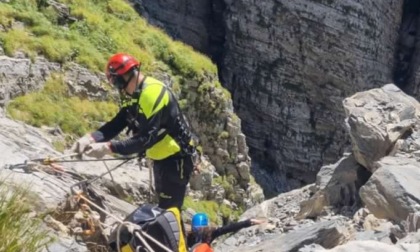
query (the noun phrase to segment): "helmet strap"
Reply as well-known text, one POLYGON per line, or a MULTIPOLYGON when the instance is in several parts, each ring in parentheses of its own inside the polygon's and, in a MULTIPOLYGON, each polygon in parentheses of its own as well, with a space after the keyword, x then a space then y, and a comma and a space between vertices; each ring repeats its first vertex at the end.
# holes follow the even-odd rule
MULTIPOLYGON (((138 81, 140 76, 140 66, 142 65, 139 65, 138 68, 134 69, 133 68, 133 72, 137 73, 136 74, 136 81, 138 81)), ((143 83, 143 81, 142 81, 139 86, 139 87, 136 88, 141 88, 141 86, 143 83)), ((135 84, 138 85, 138 83, 135 84)))
MULTIPOLYGON (((138 81, 140 74, 140 66, 137 68, 132 68, 130 71, 130 75, 127 81, 126 82, 122 75, 116 77, 117 79, 117 81, 115 81, 119 84, 115 85, 116 86, 120 92, 122 94, 129 95, 125 92, 125 90, 134 77, 136 77, 136 82, 138 81)), ((130 95, 129 96, 133 97, 135 94, 139 94, 140 91, 143 84, 143 79, 142 82, 140 84, 136 83, 136 85, 137 85, 134 93, 130 95)))
POLYGON ((137 75, 137 79, 139 75, 137 69, 132 68, 134 69, 130 70, 130 75, 127 81, 126 82, 123 76, 119 76, 115 77, 119 79, 117 81, 119 84, 117 86, 119 90, 123 90, 128 86, 130 82, 133 78, 133 77, 137 75))
POLYGON ((130 72, 130 75, 123 88, 125 89, 129 84, 132 79, 136 74, 135 72, 136 72, 133 68, 130 72))

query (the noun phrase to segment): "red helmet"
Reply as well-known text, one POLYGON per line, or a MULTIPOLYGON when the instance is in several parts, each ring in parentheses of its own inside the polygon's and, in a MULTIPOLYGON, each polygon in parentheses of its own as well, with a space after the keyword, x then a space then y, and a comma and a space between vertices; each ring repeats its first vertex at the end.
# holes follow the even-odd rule
MULTIPOLYGON (((117 79, 122 79, 118 77, 126 73, 132 69, 140 66, 140 64, 133 56, 123 53, 117 53, 112 56, 109 60, 106 69, 106 75, 108 79, 114 86, 119 83, 115 83, 117 79)), ((119 86, 118 84, 118 88, 120 88, 119 86)))

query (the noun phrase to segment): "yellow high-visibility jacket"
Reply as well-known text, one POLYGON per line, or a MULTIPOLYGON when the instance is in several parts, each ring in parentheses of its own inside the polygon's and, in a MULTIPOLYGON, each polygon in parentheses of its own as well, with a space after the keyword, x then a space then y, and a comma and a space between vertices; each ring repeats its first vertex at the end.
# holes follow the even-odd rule
POLYGON ((191 131, 180 109, 176 99, 166 85, 160 81, 150 77, 146 77, 131 98, 122 100, 121 109, 113 119, 105 124, 95 132, 91 134, 97 142, 103 142, 108 141, 116 136, 127 127, 133 131, 133 136, 127 140, 121 141, 111 141, 111 150, 115 153, 125 155, 146 152, 146 156, 153 160, 161 160, 173 155, 181 152, 188 153, 191 147, 191 131))

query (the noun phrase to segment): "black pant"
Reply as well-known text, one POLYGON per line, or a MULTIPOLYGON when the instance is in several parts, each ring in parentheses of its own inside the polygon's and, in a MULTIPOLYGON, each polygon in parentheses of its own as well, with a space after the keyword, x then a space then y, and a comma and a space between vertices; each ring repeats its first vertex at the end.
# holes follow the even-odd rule
POLYGON ((160 208, 167 209, 171 207, 177 207, 180 211, 183 204, 184 199, 187 185, 189 181, 191 174, 193 170, 193 162, 191 156, 188 155, 183 157, 179 156, 174 156, 164 159, 165 160, 154 161, 154 168, 155 188, 158 195, 159 203, 158 205, 160 208))

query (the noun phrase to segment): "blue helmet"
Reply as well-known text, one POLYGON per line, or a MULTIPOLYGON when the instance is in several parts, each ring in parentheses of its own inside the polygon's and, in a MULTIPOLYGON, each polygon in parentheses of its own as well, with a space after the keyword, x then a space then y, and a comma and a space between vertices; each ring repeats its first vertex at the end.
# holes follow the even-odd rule
POLYGON ((205 227, 209 225, 208 218, 208 216, 204 213, 198 213, 194 215, 192 219, 192 229, 193 231, 196 230, 201 227, 205 227))

